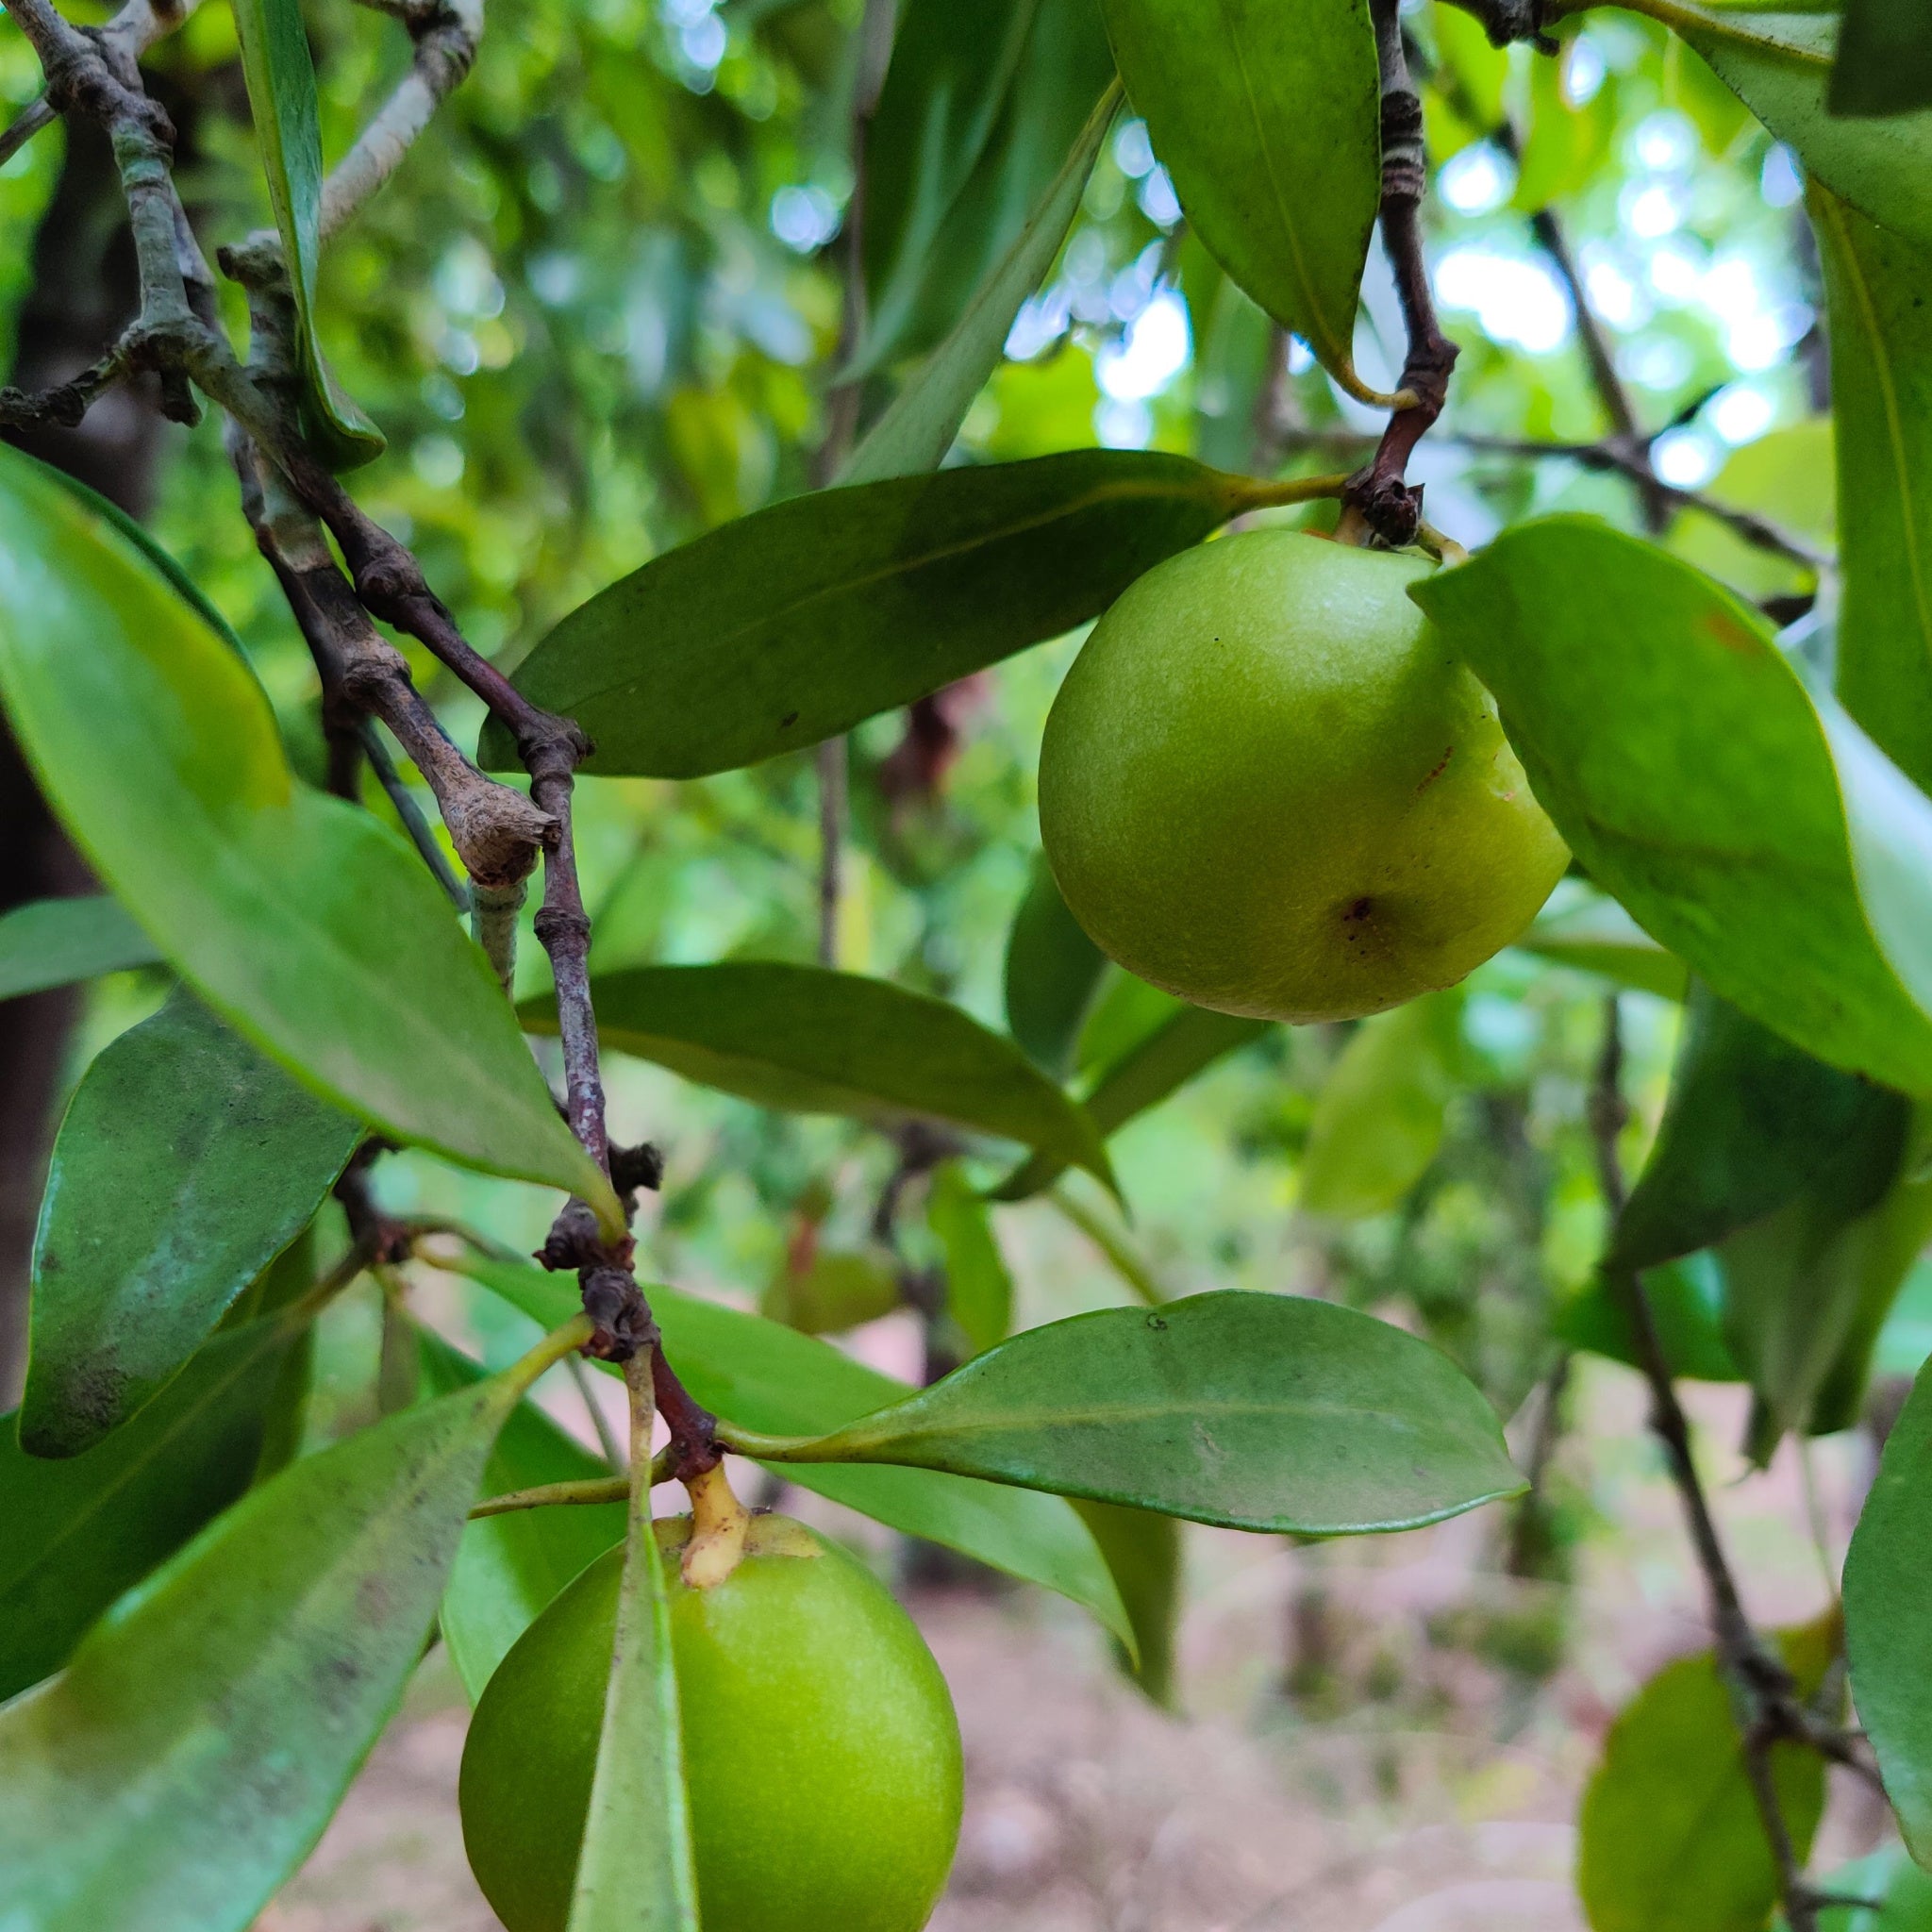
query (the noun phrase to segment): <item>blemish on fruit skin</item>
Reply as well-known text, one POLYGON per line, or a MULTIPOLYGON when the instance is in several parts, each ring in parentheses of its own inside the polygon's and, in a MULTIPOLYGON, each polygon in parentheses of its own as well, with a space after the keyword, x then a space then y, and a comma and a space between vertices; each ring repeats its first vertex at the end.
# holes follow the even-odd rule
POLYGON ((779 728, 788 729, 796 724, 800 714, 795 709, 785 714, 779 721, 779 728))
POLYGON ((1437 780, 1446 769, 1453 758, 1454 746, 1452 745, 1445 749, 1441 757, 1415 789, 1418 795, 1437 780))
POLYGON ((1158 1332, 1163 1332, 1167 1329, 1169 1324, 1164 1318, 1157 1314, 1150 1313, 1145 1319, 1147 1327, 1158 1332))

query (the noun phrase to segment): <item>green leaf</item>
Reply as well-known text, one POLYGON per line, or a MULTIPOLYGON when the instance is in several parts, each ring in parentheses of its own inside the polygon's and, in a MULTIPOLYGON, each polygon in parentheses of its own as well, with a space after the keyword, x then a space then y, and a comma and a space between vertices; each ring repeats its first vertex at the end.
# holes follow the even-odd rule
POLYGON ((1932 1649, 1932 1596, 1924 1586, 1932 1568, 1932 1367, 1923 1368, 1888 1439, 1846 1557, 1843 1579, 1846 1646, 1853 1699, 1874 1750, 1905 1842, 1920 1865, 1932 1865, 1932 1675, 1924 1665, 1932 1649))
MULTIPOLYGON (((1877 1362, 1884 1335, 1932 1230, 1932 1108, 1916 1107, 1905 1152, 1890 1190, 1873 1210, 1851 1224, 1844 1239, 1850 1252, 1846 1263, 1857 1275, 1856 1302, 1840 1348, 1818 1388, 1806 1423, 1812 1434, 1827 1434, 1855 1426, 1861 1411, 1870 1375, 1877 1362)), ((1908 1359, 1903 1373, 1914 1372, 1924 1355, 1908 1359)))
POLYGON ((851 367, 856 375, 928 347, 947 333, 970 293, 1015 245, 1083 134, 1083 123, 1112 77, 1112 60, 1095 0, 1007 0, 963 11, 940 0, 912 0, 900 18, 891 63, 866 138, 864 251, 868 311, 866 336, 851 367))
MULTIPOLYGON (((909 1535, 934 1541, 1072 1599, 1120 1638, 1130 1639, 1132 1629, 1101 1554, 1071 1507, 1060 1500, 921 1470, 788 1466, 786 1478, 909 1535)), ((763 1432, 805 1433, 829 1431, 908 1393, 906 1385, 867 1367, 832 1346, 772 1322, 658 1286, 648 1291, 669 1358, 696 1400, 716 1413, 763 1432)), ((461 1271, 546 1327, 565 1320, 578 1305, 575 1283, 528 1266, 469 1257, 461 1271)))
POLYGON ((1641 1269, 1704 1248, 1788 1205, 1878 1118, 1886 1122, 1895 1167, 1905 1105, 1895 1096, 1824 1064, 1752 1020, 1700 984, 1692 985, 1666 1107, 1650 1156, 1617 1222, 1607 1264, 1641 1269))
POLYGON ((1827 100, 1829 111, 1834 116, 1884 117, 1932 108, 1932 44, 1924 31, 1924 22, 1892 0, 1845 0, 1827 100))
POLYGON ((792 1469, 827 1462, 880 1462, 936 1469, 1253 1530, 1340 1535, 1416 1527, 1523 1491, 1488 1402, 1450 1360, 1427 1343, 1357 1311, 1309 1299, 1227 1291, 1197 1295, 1153 1311, 1101 1309, 1027 1331, 893 1406, 817 1440, 750 1448, 792 1469))
POLYGON ((1352 343, 1363 267, 1381 196, 1377 52, 1366 0, 1104 0, 1104 11, 1124 81, 1191 225, 1232 278, 1283 326, 1301 336, 1337 380, 1364 402, 1388 401, 1365 386, 1353 367, 1352 343))
POLYGON ((984 1200, 965 1177, 958 1162, 947 1161, 933 1172, 927 1208, 928 1223, 943 1250, 948 1310, 974 1351, 983 1352, 1008 1338, 1012 1326, 1014 1285, 995 1238, 984 1200))
POLYGON ((1807 203, 1820 250, 1828 298, 1842 571, 1837 649, 1837 691, 1847 709, 1890 758, 1921 786, 1932 783, 1932 316, 1924 297, 1932 279, 1932 258, 1880 228, 1813 183, 1807 203))
POLYGON ((1845 120, 1827 112, 1826 94, 1839 23, 1831 12, 1762 12, 1686 7, 1685 37, 1776 137, 1795 148, 1808 172, 1862 212, 1919 246, 1932 247, 1932 113, 1922 111, 1878 120, 1845 120))
POLYGON ((1183 1530, 1174 1517, 1082 1499, 1074 1505, 1096 1540, 1119 1588, 1137 1638, 1138 1658, 1117 1645, 1117 1661, 1157 1705, 1172 1709, 1174 1704, 1174 1650, 1183 1583, 1183 1530))
MULTIPOLYGON (((1209 1066, 1265 1033, 1273 1023, 1183 1005, 1153 1031, 1131 1047, 1101 1075, 1086 1101, 1086 1112, 1103 1136, 1110 1137, 1128 1122, 1163 1102, 1209 1066)), ((991 1199, 1010 1202, 1026 1199, 1051 1186, 1070 1163, 1041 1152, 1011 1174, 991 1191, 991 1199)))
POLYGON ((29 1364, 20 1421, 21 1444, 36 1457, 76 1456, 140 1410, 188 1361, 236 1299, 311 1221, 363 1135, 359 1123, 315 1096, 218 1019, 183 989, 158 1012, 115 1040, 92 1063, 68 1108, 54 1149, 34 1252, 29 1364))
MULTIPOLYGON (((601 1038, 607 1046, 667 1067, 687 1078, 780 1110, 844 1115, 883 1123, 917 1116, 1042 1149, 1111 1183, 1110 1169, 1094 1123, 1012 1044, 948 1003, 866 976, 778 962, 731 961, 707 965, 637 968, 595 978, 592 991, 601 1038)), ((554 996, 521 1008, 526 1024, 541 1032, 556 1030, 554 996)))
MULTIPOLYGON (((1726 1343, 1724 1331, 1724 1277, 1714 1256, 1701 1252, 1646 1272, 1642 1279, 1651 1313, 1667 1363, 1677 1376, 1718 1382, 1737 1382, 1744 1378, 1726 1343)), ((1598 1276, 1558 1307, 1553 1324, 1553 1337, 1571 1347, 1584 1349, 1632 1367, 1641 1366, 1627 1307, 1619 1286, 1598 1276)))
POLYGON ((664 1567, 652 1525, 649 1484, 641 1486, 628 1508, 622 1574, 615 1609, 612 1662, 582 1845, 575 1873, 568 1932, 699 1932, 691 1827, 664 1567))
POLYGON ((263 1323, 217 1337, 132 1423, 82 1457, 57 1462, 31 1457, 17 1446, 11 1417, 0 1421, 0 1520, 8 1526, 0 1546, 0 1702, 58 1669, 100 1613, 237 1499, 250 1486, 291 1338, 275 1323, 263 1323))
POLYGON ((474 1167, 576 1191, 619 1223, 608 1184, 563 1125, 481 953, 464 937, 417 855, 366 811, 302 787, 291 774, 266 697, 246 667, 126 541, 22 455, 0 450, 0 696, 50 798, 95 867, 169 958, 226 1020, 290 1065, 325 1096, 399 1140, 422 1143, 474 1167))
POLYGON ((304 432, 329 466, 342 471, 375 459, 386 447, 382 435, 339 390, 323 358, 315 330, 316 282, 320 257, 323 173, 315 73, 298 0, 235 0, 233 13, 242 49, 243 74, 259 142, 297 321, 304 432))
POLYGON ((1068 909, 1042 853, 1035 859, 1028 890, 1015 916, 1008 942, 1004 974, 1005 1005, 1009 1030, 1037 1064, 1059 1079, 1071 1074, 1083 1025, 1097 998, 1110 963, 1068 909))
POLYGON ((1726 1340, 1758 1398, 1747 1449, 1761 1467, 1786 1431, 1809 1428, 1818 1396, 1844 1351, 1862 1312, 1876 1329, 1867 1304, 1889 1306, 1915 1255, 1924 1220, 1916 1200, 1907 1220, 1914 1243, 1900 1254, 1896 1218, 1880 1211, 1899 1174, 1910 1110, 1901 1097, 1874 1091, 1829 1160, 1821 1165, 1794 1198, 1761 1221, 1729 1235, 1716 1250, 1724 1277, 1726 1340))
MULTIPOLYGON (((573 716, 598 743, 589 773, 689 777, 737 768, 815 743, 1099 615, 1136 576, 1269 496, 1271 490, 1164 453, 1085 450, 1026 461, 899 477, 801 495, 743 517, 653 560, 579 607, 536 645, 512 680, 533 701, 573 716)), ((492 723, 484 731, 480 756, 493 767, 515 762, 509 737, 492 723)))
POLYGON ((1690 975, 1682 961, 1652 940, 1611 897, 1591 893, 1577 901, 1541 914, 1515 945, 1555 963, 1596 974, 1623 986, 1673 1000, 1685 998, 1690 975))
POLYGON ((854 1250, 830 1250, 818 1242, 814 1229, 808 1259, 790 1251, 760 1298, 759 1313, 812 1336, 842 1332, 888 1314, 902 1306, 897 1265, 890 1251, 876 1246, 854 1250))
MULTIPOLYGON (((1860 890, 1870 855, 1861 852, 1855 882, 1852 841, 1861 817, 1885 829, 1887 812, 1872 813, 1841 789, 1824 723, 1755 612, 1686 565, 1588 518, 1552 517, 1509 531, 1472 562, 1410 587, 1414 596, 1492 692, 1538 797, 1591 876, 1726 999, 1824 1061, 1911 1092, 1932 1091, 1932 1025, 1900 979, 1908 959, 1880 952, 1881 907, 1860 890)), ((1893 884, 1922 893, 1907 855, 1893 884)))
POLYGON ((35 901, 0 915, 0 1001, 123 970, 157 963, 161 954, 115 899, 104 895, 35 901))
MULTIPOLYGON (((473 1704, 509 1648, 549 1603, 582 1570, 624 1539, 625 1512, 622 1504, 517 1510, 471 1522, 465 1526, 441 1609, 441 1628, 452 1659, 473 1704)), ((509 1414, 483 1471, 481 1492, 492 1496, 554 1483, 608 1477, 613 1473, 601 1458, 578 1444, 526 1398, 509 1414)), ((469 1387, 486 1379, 481 1367, 426 1329, 418 1329, 422 1388, 426 1399, 469 1387)))
POLYGON ((1311 1214, 1348 1219, 1373 1216, 1396 1207, 1434 1159, 1442 1142, 1447 1105, 1455 1087, 1460 1050, 1461 994, 1454 990, 1424 997, 1361 1023, 1329 1073, 1317 1102, 1300 1174, 1299 1206, 1311 1214))
MULTIPOLYGON (((956 325, 868 432, 840 474, 838 482, 851 485, 936 469, 950 450, 968 411, 1001 359, 1004 346, 1022 305, 1046 277, 1078 210, 1089 175, 1119 105, 1118 88, 1109 87, 1097 103, 1065 159, 1005 255, 991 268, 956 325)), ((961 20, 970 19, 949 6, 930 9, 961 20)))
POLYGON ((420 1657, 491 1440, 520 1385, 501 1378, 395 1416, 291 1467, 227 1511, 94 1626, 61 1674, 0 1710, 0 1923, 57 1932, 242 1932, 311 1848, 401 1695, 420 1657))
MULTIPOLYGON (((1678 1659, 1655 1675, 1617 1719, 1585 1796, 1581 1812, 1578 1886, 1592 1932, 1760 1932, 1778 1895, 1778 1878, 1757 1810, 1730 1692, 1708 1652, 1678 1659)), ((1772 1751, 1773 1777, 1799 1862, 1806 1858, 1824 1803, 1824 1765, 1804 1747, 1780 1742, 1772 1751)), ((1778 1642, 1802 1696, 1815 1695, 1836 1650, 1836 1618, 1779 1634, 1778 1642)))

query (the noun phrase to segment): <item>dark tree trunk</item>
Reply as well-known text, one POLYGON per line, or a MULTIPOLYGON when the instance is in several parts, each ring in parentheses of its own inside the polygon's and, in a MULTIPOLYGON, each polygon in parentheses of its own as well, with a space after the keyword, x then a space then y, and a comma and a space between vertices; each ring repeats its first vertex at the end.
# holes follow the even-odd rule
MULTIPOLYGON (((32 285, 21 310, 12 382, 27 390, 46 387, 77 373, 103 353, 135 311, 138 291, 122 192, 106 139, 89 125, 69 127, 66 161, 34 244, 32 285)), ((25 1291, 30 1251, 64 1058, 80 1005, 79 989, 66 988, 0 1003, 0 1407, 11 1405, 24 1357, 25 1291)), ((138 517, 150 508, 163 425, 146 388, 115 390, 99 401, 77 430, 37 430, 11 439, 35 455, 68 471, 138 517)), ((0 723, 0 912, 31 900, 93 890, 86 866, 47 808, 17 746, 0 723)))

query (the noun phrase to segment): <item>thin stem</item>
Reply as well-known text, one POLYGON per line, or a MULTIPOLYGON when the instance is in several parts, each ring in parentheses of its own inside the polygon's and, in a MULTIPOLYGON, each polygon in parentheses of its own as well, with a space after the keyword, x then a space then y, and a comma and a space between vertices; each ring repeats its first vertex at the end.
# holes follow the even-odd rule
POLYGON ((607 1462, 613 1471, 622 1471, 625 1466, 624 1449, 596 1394, 590 1372, 580 1357, 571 1357, 567 1362, 568 1369, 607 1462))
POLYGON ((820 859, 818 886, 818 960, 823 966, 835 967, 839 964, 841 910, 844 869, 843 857, 849 791, 849 740, 841 734, 822 742, 815 753, 819 798, 820 859))
POLYGON ((471 1521, 546 1507, 601 1506, 627 1501, 632 1486, 629 1476, 605 1478, 591 1478, 541 1485, 488 1498, 472 1506, 469 1514, 471 1521))
POLYGON ((504 887, 475 887, 471 893, 472 932, 507 993, 513 992, 519 920, 527 897, 527 882, 519 880, 504 887))
POLYGON ((415 848, 459 913, 471 909, 471 893, 450 866, 427 821, 388 753, 373 724, 365 720, 358 735, 365 757, 415 848))
POLYGON ((1130 1289, 1149 1307, 1158 1307, 1170 1298, 1142 1259, 1104 1219, 1059 1184, 1048 1190, 1044 1198, 1073 1225, 1090 1240, 1130 1289))

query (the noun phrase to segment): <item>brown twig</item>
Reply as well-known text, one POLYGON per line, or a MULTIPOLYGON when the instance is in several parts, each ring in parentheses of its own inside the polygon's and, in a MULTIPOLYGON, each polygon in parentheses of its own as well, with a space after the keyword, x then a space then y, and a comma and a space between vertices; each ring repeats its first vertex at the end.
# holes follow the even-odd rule
MULTIPOLYGON (((436 790, 454 841, 479 880, 516 876, 540 841, 545 848, 544 905, 537 924, 557 978, 571 1126, 594 1161, 611 1169, 587 963, 589 937, 570 826, 574 771, 591 747, 574 723, 534 706, 470 645, 408 550, 362 511, 305 441, 291 377, 284 268, 273 243, 250 242, 224 254, 222 264, 250 290, 252 312, 266 325, 252 331, 250 367, 238 363, 218 323, 209 274, 171 179, 173 127, 141 83, 133 34, 87 33, 67 24, 48 0, 7 0, 42 64, 48 113, 79 112, 109 135, 128 208, 140 278, 141 311, 120 346, 128 367, 157 369, 170 411, 193 411, 191 382, 228 413, 258 541, 341 699, 383 717, 436 790), (417 638, 485 702, 514 738, 533 781, 530 799, 483 777, 449 742, 408 678, 407 663, 367 622, 373 615, 417 638), (321 518, 350 568, 346 584, 310 518, 321 518)), ((650 1349, 652 1377, 672 1392, 677 1383, 657 1350, 657 1327, 634 1277, 630 1236, 607 1232, 585 1202, 573 1198, 558 1216, 542 1253, 549 1265, 575 1267, 593 1328, 587 1349, 621 1361, 650 1349)), ((474 54, 474 18, 454 8, 412 14, 420 61, 397 97, 416 101, 386 124, 379 114, 359 159, 335 185, 338 220, 376 188, 401 157, 393 138, 405 121, 418 130, 421 97, 454 85, 469 58, 439 33, 467 32, 474 54)), ((403 1237, 378 1221, 357 1169, 345 1180, 344 1205, 386 1252, 403 1237)), ((625 1191, 656 1179, 655 1157, 632 1149, 625 1191)), ((700 1409, 685 1396, 685 1440, 696 1441, 700 1409)))
MULTIPOLYGON (((1772 1761, 1773 1747, 1785 1741, 1804 1745, 1870 1779, 1876 1774, 1857 1751, 1854 1740, 1803 1702, 1790 1671, 1763 1641, 1749 1620, 1696 1468, 1690 1428, 1641 1277, 1625 1269, 1612 1282, 1627 1311, 1639 1366, 1648 1385, 1652 1403, 1651 1426, 1663 1447, 1707 1590, 1720 1670, 1731 1690, 1743 1740, 1745 1769, 1778 1876, 1780 1896, 1790 1932, 1815 1932, 1822 1895, 1807 1884, 1779 1801, 1772 1761)), ((1626 1195, 1617 1141, 1627 1115, 1621 1089, 1623 1056, 1619 998, 1613 993, 1607 998, 1604 1040, 1588 1114, 1601 1190, 1613 1224, 1626 1195)))
POLYGON ((1407 329, 1407 350, 1399 388, 1414 400, 1392 414, 1370 463, 1350 480, 1344 501, 1344 527, 1354 521, 1389 547, 1413 542, 1421 528, 1422 491, 1406 482, 1406 466, 1417 443, 1441 416, 1458 349, 1441 330, 1435 310, 1423 242, 1420 212, 1427 177, 1422 101, 1409 74, 1397 0, 1370 0, 1379 58, 1382 164, 1380 213, 1383 244, 1392 271, 1407 329))

